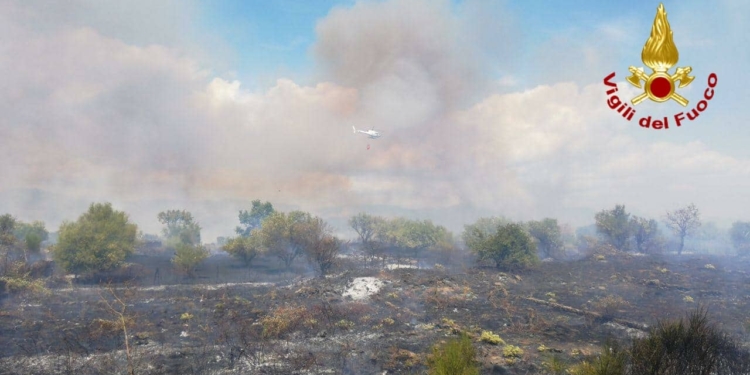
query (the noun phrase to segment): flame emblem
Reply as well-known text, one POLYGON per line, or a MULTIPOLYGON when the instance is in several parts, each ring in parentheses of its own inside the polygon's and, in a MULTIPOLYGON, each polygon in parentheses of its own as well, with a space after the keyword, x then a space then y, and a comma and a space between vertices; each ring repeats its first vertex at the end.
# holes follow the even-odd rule
POLYGON ((636 105, 648 98, 656 102, 664 102, 671 99, 677 102, 683 106, 687 106, 688 100, 675 92, 677 81, 680 89, 687 86, 696 78, 687 75, 692 71, 692 67, 678 67, 673 75, 668 74, 668 70, 678 62, 679 53, 674 43, 672 31, 667 19, 667 14, 662 3, 659 4, 652 28, 651 33, 642 50, 642 62, 654 71, 648 76, 643 68, 629 67, 631 74, 626 80, 637 88, 644 88, 641 81, 645 82, 645 91, 631 100, 632 104, 636 105))

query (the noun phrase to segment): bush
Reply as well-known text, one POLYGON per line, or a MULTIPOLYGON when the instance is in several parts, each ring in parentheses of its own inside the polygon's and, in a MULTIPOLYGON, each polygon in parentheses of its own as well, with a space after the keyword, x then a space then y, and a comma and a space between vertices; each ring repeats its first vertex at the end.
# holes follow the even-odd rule
POLYGON ((567 363, 562 360, 559 356, 556 355, 545 361, 541 363, 545 374, 552 375, 565 375, 569 374, 568 367, 567 363))
POLYGON ((603 349, 601 354, 592 361, 586 361, 572 368, 571 375, 702 375, 706 374, 737 375, 750 373, 750 352, 728 336, 709 323, 706 310, 699 308, 685 319, 671 322, 660 322, 653 328, 648 337, 634 340, 627 351, 621 350, 615 342, 609 342, 603 349))
MULTIPOLYGON (((570 370, 571 375, 624 375, 626 370, 628 354, 627 351, 621 349, 619 345, 614 341, 608 341, 604 346, 600 355, 590 362, 586 361, 574 367, 570 370)), ((647 373, 638 373, 640 375, 647 373)))
POLYGON ((262 337, 265 338, 279 338, 284 335, 295 330, 304 320, 307 316, 307 310, 303 307, 279 307, 271 314, 261 319, 261 324, 263 328, 262 337))
MULTIPOLYGON (((0 277, 0 286, 9 294, 13 294, 30 293, 34 295, 46 296, 51 294, 51 292, 45 285, 44 281, 39 279, 31 279, 28 277, 0 277)), ((0 290, 1 293, 4 290, 0 290)))
POLYGON ((198 245, 194 245, 186 243, 178 243, 175 248, 175 255, 171 261, 182 271, 189 275, 193 274, 196 267, 208 257, 209 253, 205 247, 198 245))
POLYGON ((225 252, 242 261, 245 266, 249 267, 254 259, 260 254, 262 253, 262 245, 260 235, 256 232, 247 237, 239 237, 228 240, 226 244, 222 248, 225 252))
POLYGON ((729 231, 730 238, 734 247, 739 255, 750 255, 750 222, 738 222, 740 221, 734 223, 729 231))
POLYGON ((461 334, 459 338, 453 339, 442 345, 437 345, 433 347, 433 352, 428 364, 430 375, 478 375, 480 371, 475 359, 476 353, 469 336, 465 334, 461 334))
POLYGON ((520 347, 512 345, 508 345, 503 348, 503 356, 509 358, 517 358, 522 356, 524 352, 523 351, 520 347))
POLYGON ((746 374, 750 369, 750 353, 727 335, 709 323, 706 310, 699 308, 685 319, 674 322, 660 322, 652 331, 648 337, 634 341, 631 348, 631 374, 639 374, 680 375, 705 374, 746 374))
POLYGON ((80 216, 76 222, 65 222, 60 227, 58 243, 54 247, 52 253, 56 263, 68 272, 77 274, 111 270, 120 266, 128 256, 134 252, 136 241, 137 225, 129 223, 128 216, 123 212, 113 210, 110 203, 104 204, 92 204, 87 212, 80 216))
POLYGON ((599 312, 604 320, 611 320, 616 317, 620 309, 628 305, 626 301, 619 296, 611 295, 607 295, 609 296, 599 298, 598 300, 592 303, 593 307, 599 312))
POLYGON ((538 249, 544 256, 556 259, 563 259, 565 254, 564 247, 562 238, 561 229, 556 219, 547 218, 541 221, 530 221, 528 224, 529 233, 537 242, 538 249))
POLYGON ((515 269, 520 269, 530 267, 538 263, 539 259, 536 252, 536 246, 529 234, 519 224, 511 223, 498 227, 494 234, 488 236, 481 232, 476 228, 468 227, 467 230, 472 230, 477 232, 470 236, 464 235, 475 239, 468 246, 478 256, 481 261, 489 260, 493 261, 498 268, 515 269))
POLYGON ((613 210, 603 210, 595 215, 597 233, 603 237, 608 243, 620 251, 628 251, 628 242, 631 235, 630 214, 626 212, 624 205, 617 205, 613 210))
POLYGON ((631 231, 633 236, 633 242, 635 246, 635 250, 641 253, 658 254, 663 251, 664 241, 659 230, 657 220, 649 220, 641 217, 633 216, 630 220, 631 231))
POLYGON ((492 345, 496 345, 500 344, 505 345, 505 343, 501 338, 500 336, 490 331, 483 331, 480 338, 480 341, 492 344, 492 345))

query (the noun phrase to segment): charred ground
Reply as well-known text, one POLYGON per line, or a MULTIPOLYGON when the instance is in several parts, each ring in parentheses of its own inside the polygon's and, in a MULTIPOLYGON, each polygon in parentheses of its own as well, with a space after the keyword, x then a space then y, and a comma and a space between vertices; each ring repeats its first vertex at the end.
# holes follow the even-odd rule
POLYGON ((168 258, 142 255, 131 260, 131 281, 107 286, 74 284, 59 276, 48 295, 5 296, 0 313, 0 367, 5 374, 75 373, 79 374, 114 373, 162 374, 319 373, 365 374, 380 373, 424 373, 432 346, 463 331, 471 334, 485 373, 516 374, 543 373, 543 363, 555 356, 572 364, 598 352, 608 337, 623 341, 646 334, 645 330, 660 319, 678 319, 701 304, 709 309, 710 317, 720 328, 745 342, 749 336, 750 259, 715 255, 647 256, 624 253, 597 254, 580 260, 543 262, 534 269, 513 274, 468 263, 450 268, 437 265, 427 269, 366 269, 358 258, 345 258, 334 274, 324 278, 314 277, 302 268, 284 272, 271 259, 260 259, 251 273, 222 256, 212 257, 193 279, 186 280, 166 272, 168 258), (504 343, 496 345, 480 340, 484 330, 499 335, 504 343), (370 288, 353 297, 345 296, 355 280, 370 288), (153 276, 157 267, 162 270, 158 280, 153 276))

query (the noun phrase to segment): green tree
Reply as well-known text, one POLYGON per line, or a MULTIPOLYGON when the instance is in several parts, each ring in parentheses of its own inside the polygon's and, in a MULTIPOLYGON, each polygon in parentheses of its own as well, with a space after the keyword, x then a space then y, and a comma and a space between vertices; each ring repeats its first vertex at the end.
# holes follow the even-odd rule
POLYGON ((35 221, 31 223, 18 222, 14 231, 16 238, 26 244, 26 250, 33 253, 38 253, 41 249, 41 243, 49 238, 49 234, 45 227, 44 223, 40 221, 35 221))
POLYGON ((168 247, 175 248, 178 243, 197 245, 201 243, 201 239, 200 235, 201 227, 194 219, 191 213, 187 211, 173 210, 170 210, 159 213, 157 217, 160 223, 164 225, 163 233, 168 247))
POLYGON ((470 226, 467 228, 475 233, 466 234, 463 236, 472 238, 471 244, 468 248, 477 255, 480 261, 492 260, 498 268, 516 269, 525 268, 535 265, 539 260, 536 251, 536 246, 532 238, 524 229, 521 225, 515 223, 511 223, 500 226, 493 234, 483 233, 481 227, 477 226, 470 226))
POLYGON ((486 238, 497 232, 498 228, 503 225, 510 223, 510 221, 502 217, 490 217, 488 218, 481 218, 472 224, 464 226, 464 231, 462 234, 462 240, 467 248, 472 248, 483 241, 486 238))
POLYGON ((737 252, 741 255, 746 255, 750 254, 750 222, 744 222, 738 221, 734 222, 729 232, 730 237, 731 241, 737 252))
POLYGON ((357 233, 360 239, 365 256, 371 258, 382 255, 383 245, 382 247, 378 240, 378 232, 384 229, 383 223, 386 220, 378 216, 374 216, 364 213, 360 213, 349 220, 349 224, 357 233))
POLYGON ((659 230, 657 221, 652 219, 651 220, 640 217, 634 216, 630 219, 631 232, 633 236, 633 242, 637 251, 641 253, 658 253, 663 247, 663 240, 659 230))
POLYGON ((289 269, 296 258, 303 254, 306 238, 307 226, 312 219, 311 214, 300 211, 293 211, 288 213, 279 212, 275 212, 267 217, 264 221, 259 233, 263 246, 270 254, 275 256, 284 262, 285 267, 289 269))
POLYGON ((209 251, 203 246, 190 243, 181 242, 176 244, 175 249, 175 255, 172 260, 172 263, 181 271, 192 277, 195 270, 209 255, 209 251))
POLYGON ((1 275, 8 273, 8 267, 17 244, 17 239, 14 234, 14 232, 16 225, 16 220, 11 214, 6 214, 1 216, 0 217, 0 256, 2 256, 2 263, 3 269, 1 275))
POLYGON ((564 246, 562 238, 561 229, 556 219, 546 218, 540 221, 530 221, 528 224, 529 233, 536 241, 538 249, 545 255, 559 260, 564 254, 564 246))
POLYGON ((411 255, 418 262, 422 251, 436 245, 443 240, 451 235, 444 227, 436 225, 429 220, 415 220, 401 219, 396 221, 396 225, 394 226, 396 243, 398 247, 411 255))
POLYGON ((624 251, 628 250, 628 242, 631 235, 629 218, 630 214, 626 212, 624 205, 617 205, 613 210, 603 210, 595 215, 596 227, 598 233, 603 236, 608 243, 620 251, 624 251))
POLYGON ((263 252, 261 237, 259 229, 255 229, 250 235, 246 237, 242 236, 230 239, 223 245, 222 249, 234 257, 242 261, 245 266, 249 267, 254 259, 263 252))
POLYGON ((397 257, 399 262, 402 255, 401 249, 399 248, 398 229, 405 219, 401 218, 396 218, 394 219, 385 219, 377 223, 376 228, 376 234, 375 236, 379 244, 381 253, 383 254, 383 266, 385 266, 385 253, 397 257))
POLYGON ((65 222, 60 226, 58 243, 52 248, 53 257, 58 265, 68 272, 76 274, 111 270, 120 266, 128 256, 133 253, 136 245, 137 226, 129 222, 128 215, 123 212, 114 210, 110 203, 97 203, 91 205, 86 213, 80 216, 76 222, 65 222))
POLYGON ((17 224, 17 220, 13 216, 9 214, 4 215, 0 216, 0 246, 9 247, 14 246, 17 242, 17 238, 14 233, 17 224))
POLYGON ((666 225, 672 230, 674 234, 680 238, 680 242, 678 250, 678 255, 681 255, 684 247, 684 242, 686 237, 692 235, 701 226, 700 213, 696 206, 692 203, 688 206, 671 212, 667 212, 665 220, 666 225))
POLYGON ((310 262, 316 265, 321 276, 325 276, 336 264, 337 256, 340 252, 343 242, 332 234, 332 228, 324 221, 318 217, 314 217, 305 226, 305 244, 304 246, 305 252, 310 262))
POLYGON ((241 236, 249 236, 254 229, 259 229, 263 220, 275 212, 274 208, 270 202, 261 203, 261 200, 254 200, 250 211, 241 210, 239 213, 239 220, 241 225, 235 228, 236 233, 241 236))

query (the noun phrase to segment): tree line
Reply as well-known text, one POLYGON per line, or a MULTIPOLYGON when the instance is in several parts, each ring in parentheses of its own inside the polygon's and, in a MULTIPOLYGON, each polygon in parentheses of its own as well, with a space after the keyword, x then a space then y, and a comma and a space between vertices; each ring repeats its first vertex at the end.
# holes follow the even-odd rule
MULTIPOLYGON (((563 259, 571 252, 582 251, 591 246, 608 246, 617 251, 635 251, 652 254, 663 252, 667 243, 657 220, 631 215, 622 204, 603 210, 594 215, 594 234, 580 229, 576 232, 552 218, 526 222, 514 222, 501 217, 480 218, 474 223, 466 225, 458 238, 444 227, 429 220, 419 220, 400 217, 390 218, 361 213, 350 218, 348 224, 358 235, 357 246, 366 266, 386 266, 388 257, 399 263, 405 260, 418 265, 427 258, 449 259, 467 249, 478 261, 509 269, 531 267, 544 258, 563 259)), ((280 212, 269 202, 254 200, 250 209, 238 211, 239 226, 235 228, 236 237, 228 239, 221 248, 249 268, 258 256, 274 256, 289 270, 298 259, 305 259, 323 276, 335 267, 339 255, 350 243, 334 236, 332 227, 321 218, 302 211, 280 212)), ((59 227, 57 243, 48 248, 57 265, 69 273, 80 274, 111 271, 121 266, 142 242, 136 224, 132 223, 125 212, 115 210, 110 203, 95 203, 75 221, 66 221, 59 227)), ((172 262, 176 268, 190 276, 210 254, 201 241, 201 227, 190 212, 182 210, 167 210, 158 214, 157 219, 163 226, 163 246, 173 253, 172 262)), ((28 263, 30 257, 39 256, 42 242, 50 238, 43 222, 24 223, 7 214, 0 217, 0 247, 4 276, 15 262, 28 263)), ((668 212, 661 220, 678 241, 676 252, 682 254, 686 238, 695 235, 701 225, 700 212, 694 204, 668 212)), ((750 254, 750 222, 736 221, 728 233, 734 247, 740 255, 750 254)))

